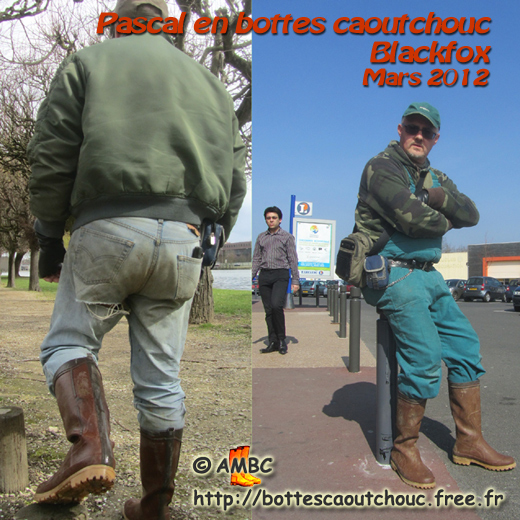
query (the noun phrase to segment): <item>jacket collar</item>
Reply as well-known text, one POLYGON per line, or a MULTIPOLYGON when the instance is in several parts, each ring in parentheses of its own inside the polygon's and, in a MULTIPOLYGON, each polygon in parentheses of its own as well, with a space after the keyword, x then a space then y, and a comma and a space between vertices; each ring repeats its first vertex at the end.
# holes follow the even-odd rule
POLYGON ((425 163, 421 166, 419 166, 413 162, 401 147, 398 141, 392 140, 389 144, 385 151, 392 157, 397 160, 404 165, 407 170, 413 175, 415 173, 420 174, 424 172, 428 172, 430 168, 430 163, 427 157, 425 163))

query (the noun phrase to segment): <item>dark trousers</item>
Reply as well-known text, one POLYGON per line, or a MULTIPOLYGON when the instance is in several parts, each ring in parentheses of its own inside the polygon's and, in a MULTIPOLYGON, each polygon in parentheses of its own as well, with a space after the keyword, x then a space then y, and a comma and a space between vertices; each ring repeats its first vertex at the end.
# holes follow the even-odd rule
POLYGON ((274 269, 272 270, 261 270, 259 277, 259 290, 266 315, 266 322, 268 330, 269 342, 285 340, 285 325, 284 308, 289 280, 289 269, 274 269))

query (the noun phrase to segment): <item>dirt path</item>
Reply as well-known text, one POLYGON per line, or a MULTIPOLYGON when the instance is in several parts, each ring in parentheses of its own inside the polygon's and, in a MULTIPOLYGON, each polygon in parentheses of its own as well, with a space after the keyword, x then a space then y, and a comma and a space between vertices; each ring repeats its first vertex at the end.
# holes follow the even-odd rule
MULTIPOLYGON (((217 316, 213 327, 191 326, 181 369, 182 384, 187 396, 186 405, 188 411, 181 460, 177 476, 177 487, 172 506, 173 517, 180 520, 213 519, 225 514, 218 508, 193 508, 193 490, 232 492, 228 474, 222 473, 200 478, 192 471, 192 463, 198 455, 205 455, 215 462, 227 457, 231 448, 251 444, 251 336, 250 319, 217 316)), ((39 483, 49 477, 59 466, 70 445, 66 439, 55 400, 48 392, 38 358, 40 344, 48 329, 53 303, 40 294, 13 290, 0 287, 0 405, 23 407, 26 426, 30 485, 24 492, 0 496, 0 520, 11 519, 16 511, 31 502, 34 491, 39 483)), ((132 385, 129 372, 130 360, 126 321, 122 320, 105 338, 99 362, 111 415, 112 440, 116 442, 117 482, 110 492, 99 497, 91 496, 85 503, 91 519, 121 520, 121 507, 126 499, 140 496, 138 429, 137 414, 132 403, 132 385)), ((234 508, 225 513, 229 518, 240 519, 252 518, 249 510, 234 508)))

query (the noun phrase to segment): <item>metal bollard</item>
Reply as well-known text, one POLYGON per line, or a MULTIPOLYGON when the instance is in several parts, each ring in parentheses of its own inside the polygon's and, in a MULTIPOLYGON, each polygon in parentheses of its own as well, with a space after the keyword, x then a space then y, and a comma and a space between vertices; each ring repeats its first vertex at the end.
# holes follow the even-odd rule
POLYGON ((395 340, 388 321, 384 314, 380 312, 380 317, 377 321, 377 390, 376 417, 376 458, 379 463, 383 465, 390 465, 390 454, 393 444, 397 396, 397 364, 395 344, 395 340))
POLYGON ((361 290, 356 287, 351 287, 350 294, 351 298, 350 305, 350 326, 349 349, 349 372, 360 372, 360 330, 361 308, 361 290))
POLYGON ((315 290, 315 300, 316 298, 315 306, 318 307, 319 307, 319 287, 320 286, 316 285, 315 290))
POLYGON ((347 312, 347 288, 343 284, 340 288, 340 317, 339 338, 346 338, 347 312))
POLYGON ((332 323, 334 324, 338 324, 339 322, 339 287, 336 287, 334 292, 333 309, 333 318, 332 323))
POLYGON ((334 292, 335 286, 333 285, 329 287, 328 292, 328 306, 329 316, 333 317, 333 308, 334 292))
POLYGON ((300 284, 299 293, 299 306, 302 306, 303 304, 303 297, 301 285, 300 284))

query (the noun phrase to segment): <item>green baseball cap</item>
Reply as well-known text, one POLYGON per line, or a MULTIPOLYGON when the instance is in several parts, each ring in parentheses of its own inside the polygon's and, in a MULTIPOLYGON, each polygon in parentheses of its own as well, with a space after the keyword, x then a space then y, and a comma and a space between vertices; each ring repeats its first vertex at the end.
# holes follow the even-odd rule
POLYGON ((143 5, 150 5, 160 10, 163 18, 166 18, 168 15, 168 10, 166 2, 163 0, 118 0, 115 8, 115 12, 121 17, 126 17, 133 18, 137 15, 136 11, 138 6, 143 5))
POLYGON ((428 103, 424 102, 415 102, 410 104, 404 113, 403 118, 410 115, 417 114, 422 116, 429 120, 435 128, 440 129, 441 122, 440 119, 440 115, 437 109, 428 103))

